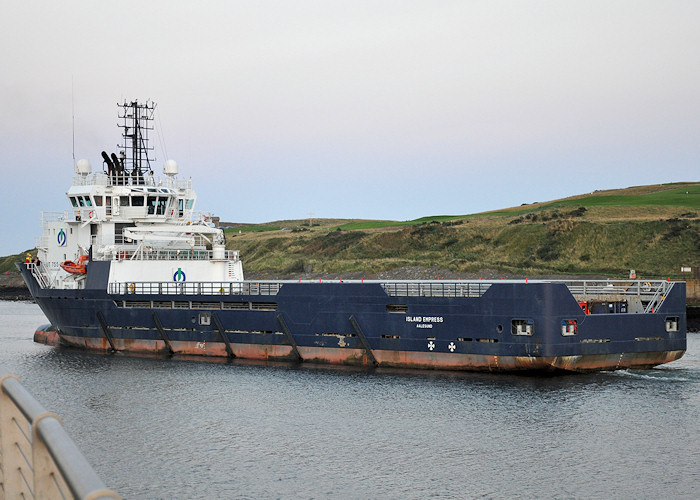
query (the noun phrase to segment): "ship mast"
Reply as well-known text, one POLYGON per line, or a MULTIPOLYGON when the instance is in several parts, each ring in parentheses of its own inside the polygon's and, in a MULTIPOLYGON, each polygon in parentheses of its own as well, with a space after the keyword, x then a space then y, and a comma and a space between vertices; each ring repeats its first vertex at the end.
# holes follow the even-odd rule
POLYGON ((153 129, 152 123, 156 104, 150 101, 142 104, 137 101, 126 102, 117 105, 123 109, 119 117, 123 122, 120 126, 122 130, 123 143, 118 146, 120 153, 120 160, 127 175, 131 175, 133 184, 144 184, 144 174, 152 174, 151 163, 156 159, 150 156, 154 148, 148 144, 148 132, 153 129))

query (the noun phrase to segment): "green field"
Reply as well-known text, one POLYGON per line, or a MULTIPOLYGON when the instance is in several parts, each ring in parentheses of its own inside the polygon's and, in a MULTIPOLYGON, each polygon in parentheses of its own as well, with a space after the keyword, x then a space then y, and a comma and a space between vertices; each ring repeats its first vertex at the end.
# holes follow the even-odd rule
MULTIPOLYGON (((319 226, 303 232, 272 232, 256 235, 233 235, 227 247, 240 249, 247 271, 267 271, 281 275, 304 273, 378 273, 399 267, 414 266, 445 269, 457 274, 477 273, 485 269, 526 276, 559 274, 625 276, 634 268, 641 277, 680 277, 680 265, 700 265, 700 220, 696 211, 700 208, 700 183, 686 183, 658 186, 645 186, 609 191, 484 213, 459 216, 433 216, 407 221, 348 221, 336 225, 319 219, 319 226)), ((291 227, 294 221, 285 221, 291 227)))

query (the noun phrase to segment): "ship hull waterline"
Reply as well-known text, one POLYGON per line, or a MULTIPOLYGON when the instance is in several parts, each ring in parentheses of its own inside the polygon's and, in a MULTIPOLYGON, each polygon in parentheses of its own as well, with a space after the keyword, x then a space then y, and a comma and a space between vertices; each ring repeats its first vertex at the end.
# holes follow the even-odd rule
POLYGON ((315 347, 298 347, 302 359, 295 356, 292 346, 230 343, 232 355, 227 351, 225 342, 170 341, 170 347, 163 341, 114 339, 115 351, 106 338, 90 338, 61 335, 48 324, 35 331, 34 341, 48 346, 76 349, 102 353, 122 352, 127 354, 165 356, 187 356, 224 360, 234 358, 261 361, 303 362, 307 363, 434 370, 497 372, 560 371, 575 372, 608 371, 624 369, 647 369, 680 359, 686 350, 542 357, 490 355, 455 353, 415 352, 382 350, 373 352, 376 363, 361 349, 346 349, 315 347))

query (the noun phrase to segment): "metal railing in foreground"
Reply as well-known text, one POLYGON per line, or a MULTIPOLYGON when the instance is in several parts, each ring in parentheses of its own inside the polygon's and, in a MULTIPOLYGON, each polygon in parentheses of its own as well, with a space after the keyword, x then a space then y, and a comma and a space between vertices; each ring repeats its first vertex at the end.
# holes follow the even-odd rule
POLYGON ((0 369, 0 499, 30 498, 43 499, 121 499, 119 495, 107 489, 65 430, 57 415, 49 412, 23 387, 16 376, 0 369))

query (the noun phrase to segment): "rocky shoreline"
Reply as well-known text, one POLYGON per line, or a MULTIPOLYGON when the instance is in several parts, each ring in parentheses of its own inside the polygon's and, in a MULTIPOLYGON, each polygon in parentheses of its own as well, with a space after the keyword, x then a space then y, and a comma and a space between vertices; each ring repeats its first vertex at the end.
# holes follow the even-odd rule
POLYGON ((5 273, 0 275, 0 300, 27 301, 34 301, 27 287, 19 273, 15 272, 5 273))

